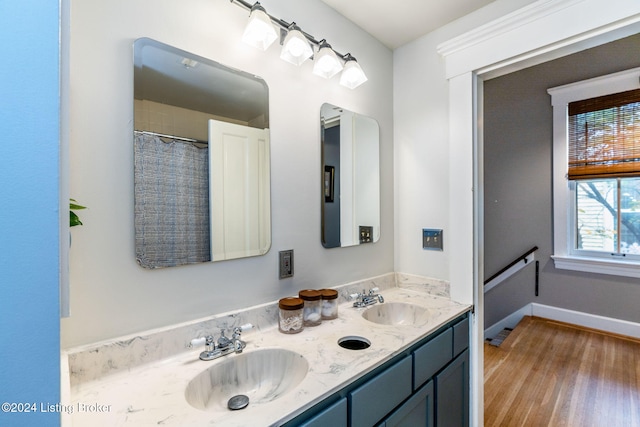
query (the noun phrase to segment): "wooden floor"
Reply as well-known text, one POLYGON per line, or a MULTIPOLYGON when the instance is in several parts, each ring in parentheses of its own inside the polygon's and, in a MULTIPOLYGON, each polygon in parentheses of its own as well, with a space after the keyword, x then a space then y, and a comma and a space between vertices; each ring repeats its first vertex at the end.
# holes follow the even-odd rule
POLYGON ((535 317, 525 317, 499 348, 485 343, 485 426, 525 426, 640 427, 640 341, 590 330, 535 317))

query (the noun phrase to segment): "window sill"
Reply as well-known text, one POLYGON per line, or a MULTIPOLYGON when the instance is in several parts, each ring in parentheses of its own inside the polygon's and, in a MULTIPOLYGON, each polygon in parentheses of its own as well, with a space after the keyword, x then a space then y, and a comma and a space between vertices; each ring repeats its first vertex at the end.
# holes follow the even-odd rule
POLYGON ((640 263, 636 262, 598 259, 572 256, 561 256, 553 255, 550 257, 554 260, 554 264, 557 269, 563 269, 611 275, 640 278, 640 263))

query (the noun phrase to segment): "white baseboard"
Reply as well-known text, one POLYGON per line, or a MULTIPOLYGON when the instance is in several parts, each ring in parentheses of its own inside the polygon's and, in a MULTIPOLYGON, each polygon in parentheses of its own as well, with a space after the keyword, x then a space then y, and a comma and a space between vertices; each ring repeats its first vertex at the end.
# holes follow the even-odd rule
POLYGON ((631 337, 640 339, 640 324, 628 321, 612 318, 581 312, 535 303, 530 303, 485 330, 485 339, 495 337, 499 332, 505 328, 514 328, 521 319, 526 315, 535 316, 607 332, 631 337))
POLYGON ((575 311, 534 303, 532 303, 532 315, 585 327, 636 338, 640 338, 640 324, 628 321, 575 311))
POLYGON ((532 304, 528 304, 523 307, 490 327, 484 331, 484 335, 485 339, 489 338, 493 338, 497 336, 499 332, 506 328, 513 329, 520 321, 524 316, 532 316, 532 304))

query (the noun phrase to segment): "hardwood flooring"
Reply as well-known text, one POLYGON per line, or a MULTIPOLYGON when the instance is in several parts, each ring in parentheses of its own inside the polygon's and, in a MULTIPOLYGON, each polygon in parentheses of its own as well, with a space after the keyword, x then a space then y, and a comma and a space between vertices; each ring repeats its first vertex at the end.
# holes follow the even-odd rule
POLYGON ((640 340, 595 331, 536 317, 525 317, 498 348, 485 343, 485 427, 527 426, 640 427, 640 340))

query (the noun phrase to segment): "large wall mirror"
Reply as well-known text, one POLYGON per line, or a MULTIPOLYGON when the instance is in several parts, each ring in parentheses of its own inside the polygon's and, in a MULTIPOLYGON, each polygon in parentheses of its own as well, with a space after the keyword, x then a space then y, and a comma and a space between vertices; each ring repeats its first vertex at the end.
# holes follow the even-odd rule
POLYGON ((144 37, 134 42, 134 198, 135 248, 137 263, 146 268, 158 268, 262 255, 269 250, 271 243, 269 114, 268 88, 264 80, 251 74, 230 68, 213 61, 144 37))
POLYGON ((375 119, 326 103, 321 106, 320 123, 321 129, 322 163, 321 167, 322 175, 322 214, 321 241, 325 248, 343 247, 375 242, 380 238, 379 126, 375 119))

